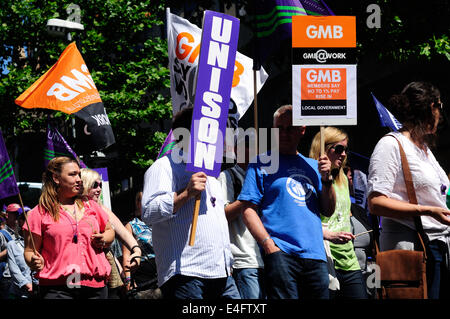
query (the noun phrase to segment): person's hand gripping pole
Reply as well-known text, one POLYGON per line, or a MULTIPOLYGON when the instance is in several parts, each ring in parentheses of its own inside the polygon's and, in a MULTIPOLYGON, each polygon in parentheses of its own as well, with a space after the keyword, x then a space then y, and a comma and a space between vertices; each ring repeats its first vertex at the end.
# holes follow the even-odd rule
POLYGON ((201 192, 205 189, 206 184, 207 176, 204 172, 198 172, 192 175, 187 187, 187 192, 188 190, 189 197, 195 197, 195 203, 194 208, 192 225, 189 240, 189 246, 193 246, 195 241, 195 237, 199 212, 201 196, 201 192))

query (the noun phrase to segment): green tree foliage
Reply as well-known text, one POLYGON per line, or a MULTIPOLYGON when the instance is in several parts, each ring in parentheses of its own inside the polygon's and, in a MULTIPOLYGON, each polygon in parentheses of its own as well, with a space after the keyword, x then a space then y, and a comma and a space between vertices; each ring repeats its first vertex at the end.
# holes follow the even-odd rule
POLYGON ((396 0, 352 0, 350 1, 326 1, 336 15, 355 15, 357 19, 357 28, 358 56, 371 55, 376 54, 378 61, 385 63, 394 63, 444 61, 448 62, 450 58, 450 44, 449 40, 450 32, 448 18, 450 14, 450 7, 447 0, 410 0, 406 1, 396 0), (367 7, 371 4, 379 5, 381 16, 381 28, 367 28, 367 19, 372 12, 367 12, 367 7))
MULTIPOLYGON (((79 5, 81 12, 81 22, 84 26, 84 30, 71 33, 93 77, 111 122, 117 143, 110 147, 118 156, 115 167, 116 173, 125 177, 148 167, 156 157, 165 137, 162 127, 163 120, 172 118, 169 90, 170 84, 167 56, 167 43, 164 31, 165 1, 75 0, 40 1, 30 0, 3 0, 0 13, 0 63, 5 70, 0 76, 0 101, 1 113, 0 124, 5 136, 19 135, 27 131, 38 132, 46 129, 46 113, 59 118, 61 123, 66 123, 70 116, 59 112, 41 109, 26 110, 14 104, 14 100, 55 63, 69 42, 66 38, 52 36, 47 31, 46 24, 48 19, 55 18, 66 20, 69 15, 66 10, 71 2, 79 5)), ((76 150, 76 141, 72 141, 76 150)))
MULTIPOLYGON (((116 144, 110 147, 119 158, 106 164, 121 176, 130 176, 148 167, 156 157, 168 130, 162 128, 163 121, 171 118, 170 96, 168 90, 170 83, 167 56, 167 46, 165 37, 164 10, 166 6, 181 9, 189 20, 199 25, 203 10, 208 9, 221 11, 235 4, 250 15, 252 11, 250 4, 258 1, 240 0, 225 0, 221 1, 203 0, 193 1, 113 0, 2 0, 0 15, 0 65, 7 68, 8 73, 0 74, 0 125, 6 138, 26 132, 38 132, 46 129, 46 113, 58 118, 65 124, 70 117, 64 114, 43 109, 25 110, 14 104, 14 100, 57 61, 58 57, 68 44, 67 40, 49 35, 46 28, 47 20, 51 18, 68 19, 66 9, 71 2, 78 4, 81 9, 81 22, 85 27, 84 31, 72 33, 96 84, 110 119, 116 138, 116 144)), ((411 0, 407 1, 393 0, 352 0, 340 1, 324 0, 337 15, 355 15, 357 19, 358 56, 362 61, 365 56, 371 56, 369 63, 375 60, 384 63, 402 63, 412 61, 437 62, 450 60, 448 19, 450 11, 447 0, 411 0), (370 14, 366 10, 369 4, 378 4, 381 10, 381 28, 367 28, 366 20, 370 14)), ((251 40, 241 51, 252 55, 251 40)), ((241 23, 249 23, 249 16, 241 18, 241 23)), ((273 56, 271 60, 274 64, 280 57, 273 56)), ((290 69, 283 59, 283 68, 290 69)), ((70 141, 76 150, 76 141, 70 141)))

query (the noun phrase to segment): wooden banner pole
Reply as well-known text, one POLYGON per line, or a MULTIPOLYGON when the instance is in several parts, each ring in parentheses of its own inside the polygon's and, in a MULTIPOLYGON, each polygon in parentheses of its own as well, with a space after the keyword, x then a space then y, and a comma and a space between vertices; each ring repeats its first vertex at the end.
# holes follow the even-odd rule
MULTIPOLYGON (((324 126, 321 125, 320 128, 320 156, 326 155, 325 154, 325 143, 324 130, 324 126)), ((330 171, 330 174, 328 176, 328 180, 332 180, 333 178, 333 177, 330 171)))
POLYGON ((32 233, 29 225, 27 216, 27 212, 25 212, 25 210, 22 199, 20 192, 19 191, 18 195, 20 203, 23 213, 25 217, 25 221, 27 226, 31 241, 34 252, 37 253, 37 252, 34 241, 32 233))
POLYGON ((192 225, 190 235, 189 242, 189 246, 193 246, 195 241, 195 238, 197 223, 199 212, 200 204, 201 194, 200 194, 196 196, 194 209, 192 225))

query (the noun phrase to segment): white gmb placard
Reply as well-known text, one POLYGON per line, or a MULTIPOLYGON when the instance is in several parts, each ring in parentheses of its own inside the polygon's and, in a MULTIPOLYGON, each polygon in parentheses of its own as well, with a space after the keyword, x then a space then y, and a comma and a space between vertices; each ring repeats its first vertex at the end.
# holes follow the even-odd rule
MULTIPOLYGON (((293 125, 298 126, 307 125, 314 126, 325 125, 323 126, 334 125, 357 125, 357 106, 356 65, 337 65, 324 64, 320 65, 292 65, 293 109, 293 125), (320 111, 326 111, 326 106, 329 109, 336 106, 327 105, 327 100, 322 98, 320 106, 315 106, 318 114, 314 115, 306 115, 306 110, 301 109, 307 107, 305 101, 309 101, 302 92, 308 89, 307 84, 320 84, 321 81, 302 83, 302 69, 305 70, 315 69, 338 70, 344 69, 346 74, 345 85, 345 94, 346 106, 344 115, 319 115, 320 111)), ((322 92, 316 92, 318 100, 321 96, 326 98, 327 93, 324 89, 333 90, 329 87, 325 88, 321 86, 322 92)), ((318 73, 315 74, 318 79, 333 80, 331 72, 327 74, 322 74, 320 79, 318 73)), ((314 88, 316 91, 320 88, 316 86, 314 88)))

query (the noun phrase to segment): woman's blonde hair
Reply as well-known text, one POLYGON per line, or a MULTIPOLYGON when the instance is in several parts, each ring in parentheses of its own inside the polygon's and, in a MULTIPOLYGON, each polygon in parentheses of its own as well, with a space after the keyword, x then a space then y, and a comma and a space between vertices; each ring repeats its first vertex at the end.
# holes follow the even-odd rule
POLYGON ((96 181, 99 180, 101 181, 101 177, 99 173, 97 171, 87 168, 82 168, 81 171, 81 179, 83 183, 83 191, 82 195, 83 199, 87 199, 89 191, 93 186, 96 181))
MULTIPOLYGON (((323 129, 323 135, 325 147, 325 152, 328 152, 333 145, 344 140, 348 140, 348 135, 343 131, 335 127, 330 126, 323 129)), ((311 144, 309 155, 309 157, 317 160, 320 156, 320 131, 314 137, 311 144)), ((337 184, 340 185, 346 181, 346 177, 343 169, 347 162, 347 155, 339 168, 337 176, 335 178, 337 184)))
MULTIPOLYGON (((59 221, 59 217, 60 203, 58 197, 59 185, 54 182, 53 175, 60 176, 63 169, 63 166, 70 163, 74 163, 80 166, 77 160, 67 157, 56 157, 51 160, 48 164, 45 172, 43 173, 42 182, 43 185, 41 195, 39 199, 39 208, 48 211, 52 217, 54 221, 59 221)), ((79 207, 79 208, 84 207, 80 198, 76 198, 75 201, 79 207)))

